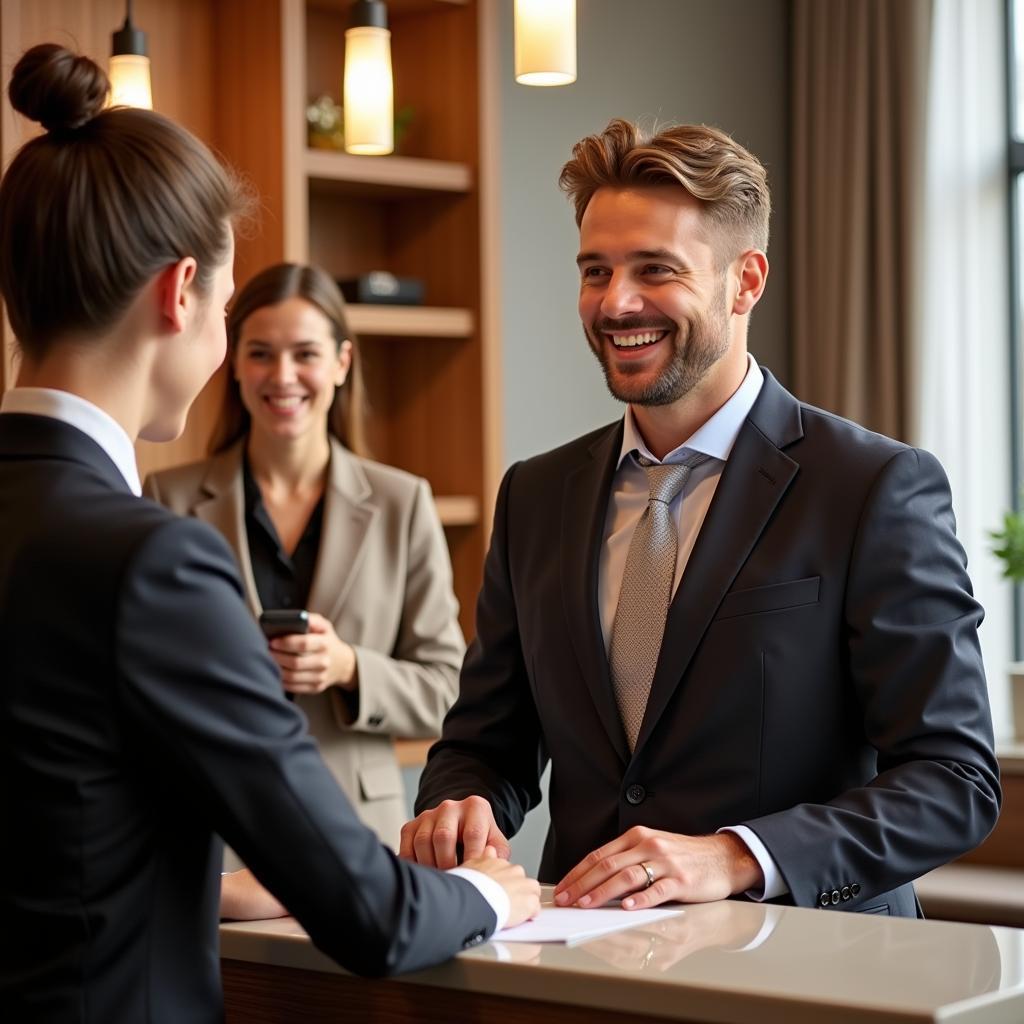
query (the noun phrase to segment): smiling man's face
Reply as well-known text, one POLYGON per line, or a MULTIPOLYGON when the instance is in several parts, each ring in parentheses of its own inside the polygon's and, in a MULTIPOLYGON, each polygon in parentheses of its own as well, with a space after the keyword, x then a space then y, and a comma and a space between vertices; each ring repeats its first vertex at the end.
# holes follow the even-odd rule
POLYGON ((730 334, 726 292, 727 270, 718 259, 699 203, 675 185, 624 189, 602 188, 594 193, 581 220, 579 265, 581 279, 579 311, 588 342, 602 365, 610 391, 619 400, 638 405, 668 405, 687 395, 730 350, 730 334))

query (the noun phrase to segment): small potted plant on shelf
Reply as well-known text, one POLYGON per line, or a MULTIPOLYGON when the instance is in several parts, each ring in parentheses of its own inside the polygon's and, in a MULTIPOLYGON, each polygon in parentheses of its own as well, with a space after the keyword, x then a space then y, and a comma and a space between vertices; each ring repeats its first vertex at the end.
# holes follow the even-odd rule
MULTIPOLYGON (((990 537, 994 541, 993 552, 1003 564, 1003 576, 1016 584, 1024 583, 1024 511, 1007 511, 1004 515, 1002 530, 990 531, 990 537)), ((1018 742, 1024 742, 1024 662, 1011 662, 1010 673, 1015 737, 1018 742)))
MULTIPOLYGON (((335 102, 331 96, 325 94, 310 102, 306 108, 307 142, 310 148, 324 149, 340 151, 344 151, 344 121, 342 107, 335 102)), ((394 144, 396 153, 414 118, 414 112, 412 106, 404 106, 394 114, 394 144)))

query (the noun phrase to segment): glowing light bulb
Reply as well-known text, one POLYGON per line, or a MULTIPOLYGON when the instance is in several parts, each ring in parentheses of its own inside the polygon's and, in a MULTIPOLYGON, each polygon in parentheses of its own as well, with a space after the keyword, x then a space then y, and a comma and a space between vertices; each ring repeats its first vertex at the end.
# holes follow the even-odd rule
POLYGON ((152 109, 152 94, 150 72, 150 61, 148 57, 135 54, 120 54, 110 57, 109 74, 111 88, 109 101, 111 106, 124 105, 152 109))
POLYGON ((351 23, 345 34, 345 61, 343 99, 345 149, 348 153, 367 155, 385 155, 394 151, 393 85, 390 41, 385 4, 379 0, 358 0, 353 6, 351 23))
POLYGON ((577 76, 576 31, 576 0, 515 0, 514 15, 515 61, 515 80, 521 84, 535 86, 559 86, 573 83, 577 76))

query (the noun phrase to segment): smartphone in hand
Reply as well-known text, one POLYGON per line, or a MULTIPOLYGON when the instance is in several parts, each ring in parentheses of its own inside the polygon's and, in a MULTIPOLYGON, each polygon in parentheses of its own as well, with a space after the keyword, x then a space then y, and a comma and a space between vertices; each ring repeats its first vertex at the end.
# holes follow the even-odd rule
POLYGON ((306 634, 309 630, 309 616, 307 611, 302 609, 277 609, 264 611, 260 616, 259 623, 266 638, 271 639, 282 636, 296 634, 306 634))

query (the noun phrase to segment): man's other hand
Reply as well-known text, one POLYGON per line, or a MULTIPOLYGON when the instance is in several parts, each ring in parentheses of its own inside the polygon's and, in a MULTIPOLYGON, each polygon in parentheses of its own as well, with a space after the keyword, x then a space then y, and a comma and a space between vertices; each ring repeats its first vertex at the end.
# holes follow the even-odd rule
POLYGON ((422 813, 402 827, 399 856, 426 865, 446 869, 456 866, 459 862, 457 848, 461 844, 463 862, 483 857, 487 846, 493 847, 499 859, 507 859, 510 853, 509 843, 497 826, 489 803, 481 796, 473 796, 457 801, 446 800, 436 807, 422 813))

